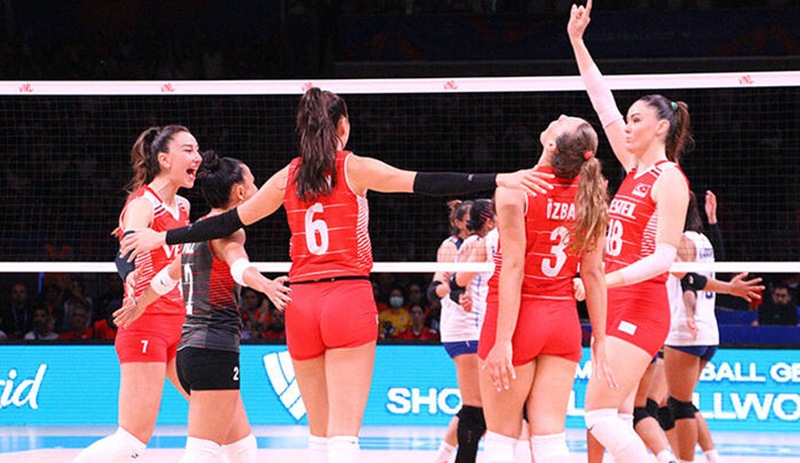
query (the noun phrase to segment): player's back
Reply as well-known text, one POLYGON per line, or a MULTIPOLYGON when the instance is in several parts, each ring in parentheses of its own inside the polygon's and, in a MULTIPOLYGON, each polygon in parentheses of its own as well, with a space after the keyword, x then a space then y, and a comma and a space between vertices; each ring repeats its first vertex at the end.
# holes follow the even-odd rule
POLYGON ((346 276, 368 276, 372 267, 371 245, 368 230, 369 209, 366 196, 355 193, 347 182, 346 163, 351 152, 339 151, 336 158, 336 175, 337 181, 330 195, 319 196, 312 201, 304 201, 297 197, 296 177, 301 162, 300 158, 296 158, 291 162, 283 202, 291 232, 290 253, 292 264, 289 274, 291 282, 308 281, 346 276))

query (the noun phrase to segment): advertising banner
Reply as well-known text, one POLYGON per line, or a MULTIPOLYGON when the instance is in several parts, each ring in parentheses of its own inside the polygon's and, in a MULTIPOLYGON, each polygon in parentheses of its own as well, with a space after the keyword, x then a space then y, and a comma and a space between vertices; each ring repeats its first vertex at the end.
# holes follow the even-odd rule
MULTIPOLYGON (((112 425, 116 423, 119 368, 113 345, 8 345, 0 347, 0 425, 112 425)), ((800 350, 755 350, 721 349, 703 372, 694 400, 712 429, 743 431, 796 431, 800 415, 800 350)), ((372 387, 364 419, 364 425, 445 425, 460 408, 460 400, 453 363, 442 347, 433 345, 383 345, 378 347, 372 387)), ((243 345, 241 357, 242 394, 251 424, 306 424, 305 411, 288 353, 284 345, 243 345)), ((568 414, 567 427, 582 428, 585 387, 591 370, 589 353, 587 349, 576 371, 576 378, 568 414)), ((185 424, 188 408, 183 398, 167 382, 158 424, 185 424)))

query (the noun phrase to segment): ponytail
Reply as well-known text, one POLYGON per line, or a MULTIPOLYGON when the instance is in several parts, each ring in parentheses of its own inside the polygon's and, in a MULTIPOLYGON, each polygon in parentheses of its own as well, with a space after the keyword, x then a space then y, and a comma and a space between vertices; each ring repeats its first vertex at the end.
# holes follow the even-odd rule
POLYGON ((312 201, 318 197, 330 194, 337 183, 336 166, 336 155, 338 142, 337 127, 341 117, 347 117, 347 109, 344 100, 334 93, 312 87, 301 97, 297 112, 296 131, 299 141, 299 154, 301 161, 294 179, 297 189, 297 197, 303 201, 312 201))
POLYGON ((576 218, 571 227, 568 249, 578 255, 594 250, 599 239, 604 235, 608 218, 607 182, 602 173, 601 164, 595 155, 598 144, 597 134, 588 122, 583 121, 571 132, 562 133, 555 140, 557 151, 552 160, 552 165, 556 175, 561 178, 572 179, 580 174, 579 188, 575 198, 576 218))
POLYGON ((579 255, 587 251, 595 251, 598 242, 605 234, 608 221, 608 206, 607 183, 602 173, 601 165, 598 159, 592 156, 581 165, 579 187, 575 200, 576 206, 576 218, 569 245, 569 249, 579 255))
MULTIPOLYGON (((460 200, 452 200, 446 203, 450 211, 449 217, 450 231, 452 235, 460 235, 462 231, 456 224, 456 220, 461 220, 465 215, 469 214, 473 201, 469 200, 464 201, 460 200)), ((469 217, 466 218, 468 221, 469 217)))

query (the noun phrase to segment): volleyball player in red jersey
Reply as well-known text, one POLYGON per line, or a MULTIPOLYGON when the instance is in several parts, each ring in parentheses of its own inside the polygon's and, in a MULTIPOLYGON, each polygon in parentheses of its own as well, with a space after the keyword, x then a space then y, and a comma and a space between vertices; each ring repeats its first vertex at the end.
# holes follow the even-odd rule
MULTIPOLYGON (((254 463, 257 449, 256 439, 252 434, 240 393, 239 347, 242 325, 238 301, 239 288, 249 287, 265 294, 276 304, 283 306, 289 299, 289 288, 282 285, 287 277, 268 280, 251 265, 244 247, 245 231, 239 230, 228 237, 207 242, 183 245, 180 259, 175 259, 156 276, 148 289, 134 301, 126 299, 124 307, 114 313, 115 319, 123 328, 134 322, 160 294, 170 291, 182 280, 182 291, 186 314, 177 355, 178 378, 189 395, 188 437, 181 463, 216 463, 225 455, 229 463, 254 463)), ((213 151, 206 151, 198 173, 200 188, 213 216, 242 203, 256 192, 253 175, 248 167, 239 160, 227 157, 221 158, 213 151)))
POLYGON ((550 463, 570 461, 564 432, 566 416, 576 368, 581 356, 581 328, 574 295, 573 280, 579 265, 594 334, 592 346, 593 378, 611 386, 615 381, 606 361, 606 287, 603 269, 604 234, 608 215, 606 184, 599 162, 594 156, 597 146, 597 135, 586 120, 562 115, 541 133, 542 155, 535 169, 557 175, 551 183, 555 188, 546 196, 530 197, 518 191, 498 188, 495 197, 501 246, 495 257, 495 271, 489 281, 486 318, 481 333, 478 352, 481 362, 480 387, 488 430, 485 445, 485 462, 514 462, 514 447, 520 434, 524 404, 527 408, 533 458, 536 463, 550 463))
MULTIPOLYGON (((186 311, 178 287, 158 299, 142 317, 125 329, 119 330, 115 340, 115 346, 120 363, 119 418, 117 431, 86 448, 75 458, 74 463, 114 463, 131 461, 141 455, 152 435, 160 405, 165 375, 184 396, 185 394, 178 381, 175 366, 175 356, 186 311)), ((133 229, 149 228, 157 232, 189 224, 189 202, 176 194, 180 188, 190 188, 194 185, 197 169, 201 162, 196 139, 186 127, 169 125, 161 128, 153 127, 141 133, 131 150, 131 161, 135 175, 129 184, 130 194, 120 216, 119 227, 121 234, 133 229)), ((154 276, 171 261, 179 256, 180 245, 163 246, 137 256, 134 294, 139 295, 149 286, 154 276)), ((130 286, 126 285, 127 296, 130 296, 130 286)))
POLYGON ((357 461, 359 431, 371 383, 377 336, 377 310, 368 276, 372 267, 371 246, 368 231, 367 191, 417 193, 431 195, 453 195, 493 189, 497 186, 521 187, 531 191, 545 192, 547 174, 524 170, 511 174, 420 173, 398 169, 372 158, 358 156, 344 149, 349 138, 350 126, 345 101, 334 93, 311 87, 301 98, 297 116, 300 156, 271 177, 251 199, 228 212, 167 233, 137 233, 124 239, 121 253, 135 257, 140 251, 171 243, 204 241, 228 235, 244 225, 251 224, 284 206, 292 233, 290 252, 292 264, 289 274, 293 299, 286 309, 287 344, 307 413, 311 436, 309 443, 312 462, 348 463, 357 461))
POLYGON ((685 103, 671 101, 660 95, 647 95, 634 102, 628 110, 626 123, 619 111, 611 93, 583 41, 583 35, 589 22, 592 0, 585 7, 573 5, 567 29, 582 79, 614 152, 627 174, 610 205, 606 252, 606 279, 608 287, 608 358, 619 385, 615 390, 591 377, 587 387, 585 420, 590 434, 610 452, 618 463, 638 463, 647 459, 647 450, 632 428, 634 397, 638 383, 648 365, 665 341, 670 325, 670 311, 666 289, 667 272, 674 261, 680 241, 688 203, 688 181, 677 164, 679 156, 691 143, 688 108, 685 103))

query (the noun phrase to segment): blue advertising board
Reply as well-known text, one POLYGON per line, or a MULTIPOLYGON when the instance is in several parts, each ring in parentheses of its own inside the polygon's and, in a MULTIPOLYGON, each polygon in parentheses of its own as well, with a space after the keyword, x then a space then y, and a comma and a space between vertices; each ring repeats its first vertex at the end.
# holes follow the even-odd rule
MULTIPOLYGON (((119 366, 112 345, 7 345, 0 347, 0 425, 111 425, 116 423, 119 366)), ((704 371, 694 401, 707 418, 711 429, 745 431, 795 431, 800 420, 800 350, 755 350, 721 349, 704 371)), ((385 345, 378 347, 372 387, 364 419, 365 425, 446 425, 461 404, 453 364, 442 347, 433 345, 385 345)), ((243 345, 241 359, 242 393, 250 421, 254 424, 291 424, 306 423, 305 412, 285 345, 243 345)), ((583 397, 591 367, 588 349, 576 372, 576 380, 568 414, 567 427, 583 427, 583 397)), ((185 424, 188 408, 186 402, 171 386, 166 386, 158 424, 185 424)))

